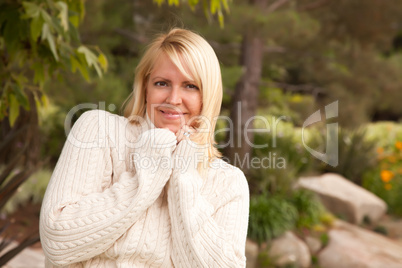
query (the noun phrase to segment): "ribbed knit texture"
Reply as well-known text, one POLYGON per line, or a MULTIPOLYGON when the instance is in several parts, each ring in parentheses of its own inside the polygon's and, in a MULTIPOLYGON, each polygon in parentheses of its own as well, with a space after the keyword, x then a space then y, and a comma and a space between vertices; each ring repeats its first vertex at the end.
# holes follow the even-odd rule
POLYGON ((245 267, 245 244, 248 220, 249 194, 247 182, 242 172, 219 159, 210 164, 206 178, 201 178, 196 168, 197 150, 191 141, 182 141, 176 146, 175 134, 167 130, 153 128, 148 119, 140 125, 130 124, 125 118, 102 111, 91 111, 83 114, 75 124, 64 147, 49 184, 43 201, 40 219, 40 232, 42 245, 46 258, 46 267, 245 267))

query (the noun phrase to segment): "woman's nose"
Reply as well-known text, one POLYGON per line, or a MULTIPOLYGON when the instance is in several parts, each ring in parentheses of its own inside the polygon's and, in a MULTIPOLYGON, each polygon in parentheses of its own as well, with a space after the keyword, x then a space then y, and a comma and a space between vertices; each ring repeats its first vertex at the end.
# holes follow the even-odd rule
POLYGON ((180 93, 180 87, 172 87, 166 100, 166 101, 168 104, 177 105, 181 104, 182 101, 180 93))

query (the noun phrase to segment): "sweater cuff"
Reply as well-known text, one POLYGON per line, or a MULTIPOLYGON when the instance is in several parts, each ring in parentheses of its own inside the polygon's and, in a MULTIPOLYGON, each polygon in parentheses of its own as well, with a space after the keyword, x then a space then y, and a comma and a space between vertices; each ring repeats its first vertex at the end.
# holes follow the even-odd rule
POLYGON ((199 162, 202 161, 202 155, 200 152, 199 146, 195 143, 190 140, 182 140, 177 146, 173 154, 174 167, 174 171, 182 173, 189 171, 196 171, 199 162))

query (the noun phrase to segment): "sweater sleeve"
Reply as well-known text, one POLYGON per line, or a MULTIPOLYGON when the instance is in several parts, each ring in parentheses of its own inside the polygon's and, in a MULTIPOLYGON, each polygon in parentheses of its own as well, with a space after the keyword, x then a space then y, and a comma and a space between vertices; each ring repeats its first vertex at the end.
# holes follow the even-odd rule
MULTIPOLYGON (((212 180, 224 180, 229 181, 223 189, 213 189, 219 193, 217 204, 210 203, 201 193, 202 179, 196 169, 196 164, 185 165, 175 166, 172 176, 168 183, 168 204, 172 227, 173 254, 172 258, 176 267, 245 267, 245 245, 247 233, 249 206, 249 194, 248 185, 243 172, 236 168, 228 166, 212 180)), ((195 151, 187 141, 179 144, 174 155, 190 161, 195 158, 195 151)))
MULTIPOLYGON (((99 185, 103 180, 102 175, 108 170, 112 181, 113 161, 117 160, 111 158, 113 144, 105 146, 100 146, 93 142, 100 139, 100 133, 105 132, 107 137, 110 133, 99 120, 99 111, 91 111, 82 115, 74 126, 64 147, 49 184, 42 205, 40 220, 40 232, 42 245, 46 256, 51 263, 62 266, 87 260, 104 252, 137 221, 160 194, 171 174, 172 169, 159 167, 156 161, 149 161, 154 167, 143 168, 134 160, 136 173, 128 172, 123 172, 118 180, 112 184, 103 188, 99 185), (79 140, 80 144, 73 142, 79 140)), ((154 129, 143 132, 137 141, 138 148, 135 152, 139 157, 157 159, 163 157, 170 157, 176 145, 176 138, 172 132, 162 129, 154 129)))

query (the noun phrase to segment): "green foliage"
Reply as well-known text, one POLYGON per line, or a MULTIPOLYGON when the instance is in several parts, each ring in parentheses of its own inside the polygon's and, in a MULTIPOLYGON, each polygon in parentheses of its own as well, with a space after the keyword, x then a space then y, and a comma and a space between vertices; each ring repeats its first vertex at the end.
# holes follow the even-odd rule
POLYGON ((363 186, 370 191, 377 195, 387 203, 389 212, 398 216, 402 216, 402 198, 401 194, 402 188, 402 136, 401 132, 396 132, 396 130, 400 130, 401 126, 399 124, 379 124, 378 127, 372 126, 369 128, 374 131, 373 137, 381 136, 387 139, 379 144, 383 145, 377 148, 377 155, 378 165, 375 167, 366 171, 363 177, 363 186), (386 126, 387 133, 384 133, 384 126, 386 126))
MULTIPOLYGON (((335 167, 327 165, 324 166, 323 163, 319 163, 321 166, 323 172, 332 172, 340 174, 346 178, 358 184, 361 184, 363 174, 368 170, 372 169, 377 164, 376 157, 376 141, 367 138, 367 131, 362 128, 361 129, 353 130, 339 129, 338 134, 339 151, 338 154, 339 164, 335 167)), ((321 144, 325 144, 324 134, 321 138, 321 144)))
POLYGON ((256 121, 256 128, 265 129, 269 133, 255 133, 254 140, 255 147, 252 152, 254 156, 264 160, 263 165, 251 168, 250 188, 252 193, 268 192, 274 194, 287 194, 292 191, 293 184, 300 175, 309 172, 311 168, 311 156, 303 146, 301 133, 294 127, 292 123, 286 122, 284 117, 281 118, 266 116, 267 124, 260 120, 256 121), (256 146, 265 146, 263 149, 256 146))
POLYGON ((310 228, 322 222, 325 211, 324 207, 321 203, 317 198, 314 193, 304 190, 297 190, 292 194, 291 199, 292 203, 296 208, 298 212, 298 218, 296 226, 299 228, 310 228))
POLYGON ((258 255, 258 266, 256 267, 265 268, 274 268, 275 266, 275 260, 270 256, 269 255, 267 250, 263 250, 265 251, 260 251, 260 253, 258 255))
POLYGON ((367 139, 372 140, 376 142, 377 150, 382 151, 383 153, 387 150, 393 150, 395 145, 397 141, 402 141, 402 124, 393 122, 377 122, 373 123, 367 125, 367 139))
POLYGON ((231 95, 232 96, 237 82, 241 76, 242 71, 240 67, 235 65, 236 66, 229 66, 221 65, 223 88, 224 93, 223 96, 223 106, 229 107, 231 99, 231 95))
MULTIPOLYGON (((224 11, 229 12, 229 7, 228 2, 231 0, 202 0, 202 7, 205 14, 208 19, 211 20, 211 16, 213 15, 217 15, 218 17, 219 23, 222 29, 224 26, 224 17, 223 13, 224 11)), ((189 0, 187 1, 186 1, 192 10, 193 10, 199 5, 201 5, 199 0, 189 0)), ((168 5, 170 5, 179 6, 180 2, 180 0, 168 0, 168 5)), ((160 6, 167 1, 165 0, 152 0, 155 2, 160 6)))
POLYGON ((248 236, 259 243, 265 242, 281 235, 286 231, 294 228, 297 221, 297 210, 291 203, 284 198, 279 196, 269 196, 259 195, 259 196, 251 198, 250 203, 250 212, 249 221, 248 236))
POLYGON ((302 126, 304 121, 314 112, 315 105, 315 101, 312 96, 294 93, 285 93, 282 89, 275 87, 261 87, 260 90, 259 106, 268 108, 261 108, 261 113, 272 115, 278 117, 285 116, 291 120, 296 126, 302 126))
POLYGON ((64 1, 49 1, 39 0, 27 2, 20 0, 16 1, 3 1, 0 5, 0 51, 2 55, 0 67, 1 94, 0 111, 0 121, 7 116, 12 127, 19 114, 20 107, 29 110, 27 92, 33 92, 38 105, 44 104, 40 96, 44 94, 43 89, 44 84, 61 69, 69 69, 73 72, 79 70, 84 77, 89 80, 89 71, 93 67, 100 77, 107 68, 107 60, 98 47, 91 47, 81 44, 77 29, 84 15, 84 0, 64 1))
POLYGON ((304 190, 295 190, 287 196, 277 194, 275 195, 258 195, 251 198, 250 203, 250 212, 248 236, 259 243, 266 242, 283 234, 285 231, 297 228, 306 228, 310 229, 317 225, 324 223, 324 219, 326 214, 325 210, 314 194, 304 190))
POLYGON ((61 152, 66 136, 64 128, 64 122, 66 117, 66 113, 62 111, 60 107, 55 105, 51 100, 47 105, 39 109, 39 120, 41 143, 41 159, 49 159, 51 167, 57 160, 61 152))
POLYGON ((322 233, 320 236, 320 240, 322 244, 322 246, 323 248, 327 246, 329 242, 329 237, 327 233, 322 233))

